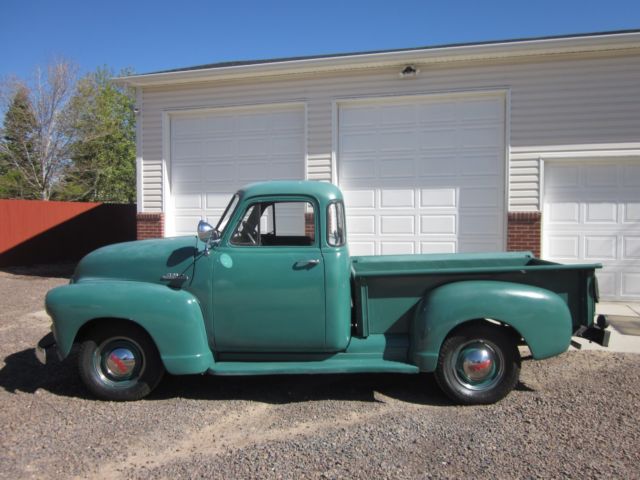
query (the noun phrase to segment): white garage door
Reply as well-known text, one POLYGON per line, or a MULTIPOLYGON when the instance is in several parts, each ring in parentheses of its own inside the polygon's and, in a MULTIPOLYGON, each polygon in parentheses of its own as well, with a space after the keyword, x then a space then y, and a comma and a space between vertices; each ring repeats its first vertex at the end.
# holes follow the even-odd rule
POLYGON ((545 165, 545 183, 543 221, 543 257, 549 260, 570 263, 602 263, 604 267, 598 274, 601 298, 611 300, 640 300, 640 163, 616 162, 599 164, 571 163, 554 163, 545 165))
POLYGON ((501 95, 457 96, 344 104, 339 107, 338 171, 339 183, 345 194, 350 250, 355 255, 446 252, 499 251, 505 248, 504 172, 505 168, 504 123, 504 100, 501 95))
POLYGON ((289 180, 304 180, 305 130, 304 108, 300 106, 282 106, 233 109, 223 109, 195 115, 189 114, 171 115, 171 172, 170 177, 172 206, 167 224, 169 234, 181 235, 194 234, 197 223, 202 218, 213 224, 217 222, 232 194, 240 187, 250 182, 276 179, 289 180))

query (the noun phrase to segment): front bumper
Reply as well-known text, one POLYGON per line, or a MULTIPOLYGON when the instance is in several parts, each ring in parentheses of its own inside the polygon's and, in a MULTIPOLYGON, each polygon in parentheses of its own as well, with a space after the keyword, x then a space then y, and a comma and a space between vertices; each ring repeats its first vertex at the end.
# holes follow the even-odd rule
POLYGON ((52 357, 54 350, 56 353, 56 357, 60 358, 57 348, 56 342, 52 331, 39 340, 35 348, 35 355, 39 362, 46 366, 48 360, 52 357))

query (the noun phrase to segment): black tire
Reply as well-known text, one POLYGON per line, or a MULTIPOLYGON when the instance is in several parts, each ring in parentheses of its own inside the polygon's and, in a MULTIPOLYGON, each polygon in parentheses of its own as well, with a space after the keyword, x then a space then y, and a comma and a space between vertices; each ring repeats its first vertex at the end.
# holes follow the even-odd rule
POLYGON ((84 384, 96 397, 108 400, 123 401, 138 400, 149 394, 160 382, 164 374, 164 368, 157 349, 150 337, 143 329, 135 325, 123 322, 115 322, 101 325, 90 331, 81 344, 79 358, 79 373, 84 384))
POLYGON ((517 384, 520 371, 520 357, 516 342, 513 337, 506 328, 487 323, 475 323, 455 330, 444 342, 440 351, 435 377, 438 384, 445 394, 456 403, 465 405, 494 403, 505 397, 517 384))

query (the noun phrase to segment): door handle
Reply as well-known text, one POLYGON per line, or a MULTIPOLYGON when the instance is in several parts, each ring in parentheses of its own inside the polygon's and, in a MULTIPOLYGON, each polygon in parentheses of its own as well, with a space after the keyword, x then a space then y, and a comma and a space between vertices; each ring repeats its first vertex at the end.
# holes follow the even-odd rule
POLYGON ((304 268, 310 268, 320 263, 320 259, 310 259, 308 260, 302 260, 295 262, 294 267, 299 269, 304 268))

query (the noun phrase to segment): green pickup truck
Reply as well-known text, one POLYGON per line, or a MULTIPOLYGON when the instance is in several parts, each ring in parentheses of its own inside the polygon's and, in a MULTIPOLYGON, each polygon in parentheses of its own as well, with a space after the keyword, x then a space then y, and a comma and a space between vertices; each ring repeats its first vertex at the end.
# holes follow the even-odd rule
POLYGON ((197 235, 117 244, 96 250, 80 261, 69 284, 51 290, 46 297, 46 310, 53 320, 52 333, 41 340, 35 351, 42 362, 54 347, 61 359, 68 356, 74 344, 79 344, 79 373, 87 388, 99 398, 130 401, 144 397, 158 385, 165 371, 174 374, 250 375, 379 372, 414 374, 433 371, 439 386, 453 401, 463 404, 493 403, 505 397, 518 382, 520 367, 519 345, 527 345, 534 359, 543 359, 566 352, 574 335, 607 344, 606 318, 594 319, 598 292, 594 271, 600 265, 560 265, 535 258, 529 253, 399 255, 350 257, 347 244, 343 196, 338 188, 328 183, 279 181, 251 184, 235 193, 215 228, 201 220, 197 235))

